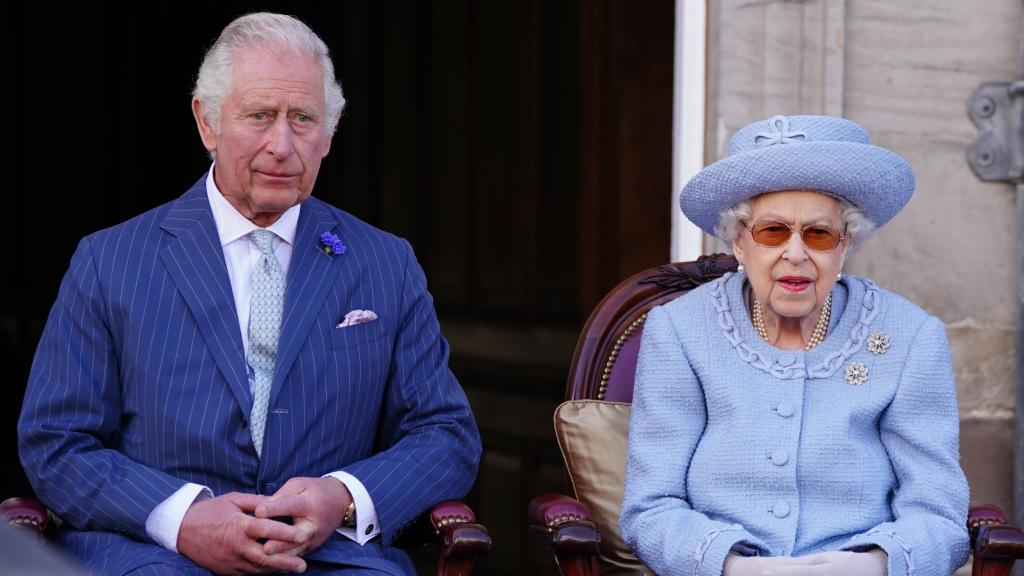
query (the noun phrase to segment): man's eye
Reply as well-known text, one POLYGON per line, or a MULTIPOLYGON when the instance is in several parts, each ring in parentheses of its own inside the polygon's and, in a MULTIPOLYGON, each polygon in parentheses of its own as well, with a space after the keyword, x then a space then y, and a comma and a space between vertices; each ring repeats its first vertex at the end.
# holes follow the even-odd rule
POLYGON ((258 112, 251 115, 251 116, 254 120, 261 121, 266 119, 267 118, 267 114, 263 112, 258 112))
POLYGON ((306 115, 298 114, 300 115, 296 115, 296 120, 300 123, 306 123, 311 122, 312 118, 306 115))

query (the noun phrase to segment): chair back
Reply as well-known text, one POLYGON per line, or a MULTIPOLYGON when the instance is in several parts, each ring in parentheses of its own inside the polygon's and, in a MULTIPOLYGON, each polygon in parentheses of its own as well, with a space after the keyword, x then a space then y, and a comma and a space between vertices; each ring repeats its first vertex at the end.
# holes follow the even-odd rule
POLYGON ((566 393, 566 400, 593 399, 628 403, 632 401, 634 376, 644 322, 650 309, 737 268, 736 258, 722 254, 699 257, 696 261, 667 264, 644 270, 623 281, 608 293, 593 311, 583 329, 571 364, 566 393))
POLYGON ((624 543, 618 529, 626 466, 627 440, 635 371, 645 319, 651 307, 667 302, 704 283, 737 268, 735 259, 726 255, 703 256, 694 262, 668 264, 645 270, 625 280, 608 293, 592 313, 582 331, 570 369, 565 402, 556 409, 554 417, 555 434, 562 452, 575 500, 555 495, 540 496, 532 501, 530 514, 535 529, 541 536, 571 540, 575 545, 554 544, 562 574, 585 575, 600 573, 609 576, 650 574, 624 543), (582 555, 578 553, 583 547, 589 552, 582 555))

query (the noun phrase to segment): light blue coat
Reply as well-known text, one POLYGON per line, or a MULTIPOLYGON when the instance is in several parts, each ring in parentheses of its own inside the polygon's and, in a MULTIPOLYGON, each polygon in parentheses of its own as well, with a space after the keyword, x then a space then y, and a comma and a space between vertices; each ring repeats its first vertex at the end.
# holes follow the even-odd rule
POLYGON ((905 299, 874 286, 869 280, 845 276, 833 289, 833 316, 827 340, 809 352, 780 350, 764 342, 753 328, 744 301, 744 274, 730 274, 650 312, 643 333, 632 413, 625 494, 620 527, 626 541, 645 564, 660 575, 719 575, 729 549, 740 542, 756 549, 760 555, 800 556, 823 551, 882 547, 889 556, 889 576, 948 576, 966 560, 968 489, 958 456, 958 413, 950 354, 942 323, 905 299), (869 350, 868 339, 877 332, 889 336, 889 348, 877 354, 869 350), (846 370, 856 362, 867 369, 866 381, 852 384, 846 370))

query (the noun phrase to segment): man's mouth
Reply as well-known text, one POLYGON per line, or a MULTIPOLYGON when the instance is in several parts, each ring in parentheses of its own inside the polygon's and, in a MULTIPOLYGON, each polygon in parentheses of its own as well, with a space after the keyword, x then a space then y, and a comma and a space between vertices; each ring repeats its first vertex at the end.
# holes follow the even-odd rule
POLYGON ((300 176, 298 174, 266 172, 262 171, 256 171, 255 174, 262 180, 267 183, 274 184, 282 184, 291 183, 300 176))

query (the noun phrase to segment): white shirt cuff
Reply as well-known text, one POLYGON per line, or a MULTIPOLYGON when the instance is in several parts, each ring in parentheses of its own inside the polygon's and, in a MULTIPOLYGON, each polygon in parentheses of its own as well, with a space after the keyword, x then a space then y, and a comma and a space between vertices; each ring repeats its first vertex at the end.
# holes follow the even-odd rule
POLYGON ((362 483, 352 475, 342 471, 337 471, 326 475, 334 478, 343 483, 352 496, 356 509, 356 528, 339 527, 336 531, 340 534, 361 545, 367 543, 380 533, 379 523, 373 502, 368 492, 362 483))
POLYGON ((147 535, 158 544, 174 552, 178 552, 177 547, 177 540, 182 521, 189 508, 195 501, 213 497, 212 491, 207 487, 192 483, 187 483, 153 509, 146 520, 145 527, 147 535))

